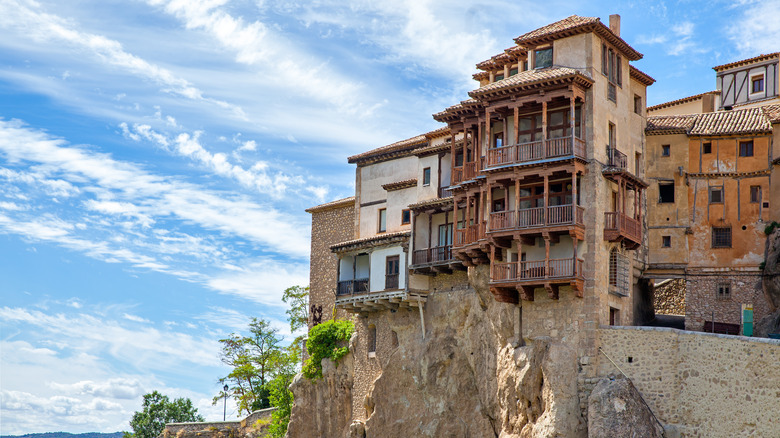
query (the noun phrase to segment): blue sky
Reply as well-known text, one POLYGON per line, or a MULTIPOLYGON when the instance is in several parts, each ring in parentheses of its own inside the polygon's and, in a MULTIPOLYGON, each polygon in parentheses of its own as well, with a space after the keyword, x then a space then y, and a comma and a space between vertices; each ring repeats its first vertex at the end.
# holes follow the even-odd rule
POLYGON ((190 396, 207 418, 221 419, 221 406, 211 407, 210 398, 219 391, 216 380, 228 371, 218 361, 218 338, 243 329, 252 316, 270 319, 284 335, 289 335, 280 296, 287 286, 308 284, 309 218, 304 208, 353 194, 355 169, 346 163, 347 156, 440 127, 430 115, 467 97, 475 64, 511 46, 513 37, 572 14, 607 18, 610 13, 622 14, 622 36, 646 57, 635 65, 658 80, 647 92, 650 105, 715 89, 713 65, 780 50, 780 4, 767 0, 649 2, 527 1, 375 1, 83 0, 60 1, 0 0, 0 392, 0 433, 124 431, 143 394, 157 389, 173 397, 190 396))

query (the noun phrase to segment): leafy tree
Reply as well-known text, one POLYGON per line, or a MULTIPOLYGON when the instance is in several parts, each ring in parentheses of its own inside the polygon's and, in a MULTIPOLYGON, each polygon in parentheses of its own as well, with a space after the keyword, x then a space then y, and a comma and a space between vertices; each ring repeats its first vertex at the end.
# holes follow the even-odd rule
POLYGON ((283 294, 282 300, 291 306, 286 311, 290 325, 291 332, 294 332, 300 329, 308 326, 308 303, 309 287, 293 286, 286 289, 283 294))
POLYGON ((272 414, 272 421, 268 433, 271 438, 282 438, 285 436, 289 422, 293 403, 293 395, 289 388, 298 370, 298 363, 301 361, 297 346, 294 342, 286 349, 280 352, 276 355, 273 366, 275 371, 275 377, 268 383, 269 397, 271 405, 277 408, 272 414))
POLYGON ((133 432, 132 434, 125 432, 124 438, 157 438, 162 432, 166 423, 177 422, 183 422, 204 421, 203 417, 197 413, 197 409, 193 405, 191 400, 187 398, 178 398, 171 402, 167 396, 160 394, 157 390, 143 396, 142 411, 134 413, 130 423, 133 432))
MULTIPOLYGON (((234 368, 227 376, 220 379, 220 383, 228 383, 230 392, 237 403, 240 412, 250 413, 255 410, 265 408, 270 406, 266 385, 271 379, 273 372, 273 362, 280 349, 281 338, 277 334, 277 329, 271 327, 269 322, 263 319, 252 318, 249 328, 250 336, 240 336, 233 333, 227 338, 219 341, 222 345, 221 358, 222 362, 234 368)), ((213 403, 215 404, 220 401, 223 395, 214 396, 213 403)))

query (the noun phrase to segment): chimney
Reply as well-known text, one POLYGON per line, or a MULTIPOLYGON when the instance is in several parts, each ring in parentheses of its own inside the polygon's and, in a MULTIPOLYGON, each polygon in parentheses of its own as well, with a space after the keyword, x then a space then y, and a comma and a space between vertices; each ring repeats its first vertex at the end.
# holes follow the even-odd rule
POLYGON ((619 14, 613 14, 609 16, 609 27, 612 32, 617 36, 620 37, 620 24, 621 18, 619 14))

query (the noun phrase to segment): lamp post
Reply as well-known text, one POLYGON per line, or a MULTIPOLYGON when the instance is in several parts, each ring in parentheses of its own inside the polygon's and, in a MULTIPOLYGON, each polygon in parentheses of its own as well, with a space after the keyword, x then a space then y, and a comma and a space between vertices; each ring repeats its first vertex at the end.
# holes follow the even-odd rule
POLYGON ((226 404, 227 394, 229 387, 226 383, 223 388, 224 394, 224 399, 223 418, 223 422, 226 421, 226 404))

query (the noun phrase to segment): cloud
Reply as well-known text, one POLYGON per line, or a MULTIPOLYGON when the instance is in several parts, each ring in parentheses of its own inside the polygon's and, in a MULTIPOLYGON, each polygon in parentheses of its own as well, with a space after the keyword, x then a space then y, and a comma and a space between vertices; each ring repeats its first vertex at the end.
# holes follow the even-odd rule
POLYGON ((118 399, 133 399, 139 397, 144 394, 146 390, 142 384, 138 379, 120 378, 115 378, 104 381, 98 382, 89 380, 85 380, 70 384, 63 384, 54 382, 50 384, 50 387, 58 391, 70 394, 86 395, 118 399))
POLYGON ((151 323, 151 321, 149 320, 136 315, 125 313, 124 315, 123 313, 123 318, 130 321, 142 323, 151 323))
POLYGON ((780 22, 777 18, 780 14, 780 3, 774 0, 751 0, 749 1, 736 1, 733 11, 739 15, 730 22, 732 23, 727 32, 730 40, 735 44, 742 56, 750 57, 779 51, 777 43, 780 39, 780 22))

